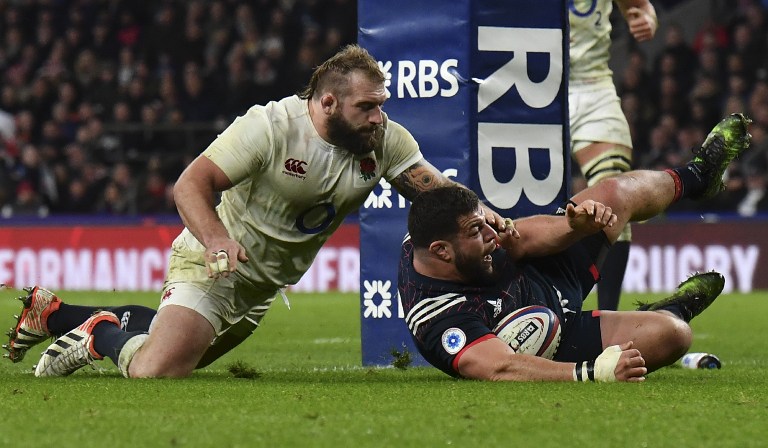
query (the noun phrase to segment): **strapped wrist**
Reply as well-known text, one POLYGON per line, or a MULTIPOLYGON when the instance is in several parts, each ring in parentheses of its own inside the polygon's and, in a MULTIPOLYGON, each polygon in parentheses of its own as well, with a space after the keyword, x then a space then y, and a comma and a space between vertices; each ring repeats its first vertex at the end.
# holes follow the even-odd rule
POLYGON ((573 375, 574 381, 580 382, 595 381, 595 376, 594 371, 595 361, 585 361, 580 363, 576 363, 574 367, 573 375))

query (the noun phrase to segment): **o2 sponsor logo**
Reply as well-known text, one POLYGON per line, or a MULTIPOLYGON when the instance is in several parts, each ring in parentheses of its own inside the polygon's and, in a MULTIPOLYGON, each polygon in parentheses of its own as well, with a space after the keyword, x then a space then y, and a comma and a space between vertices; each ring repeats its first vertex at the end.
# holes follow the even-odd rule
POLYGON ((576 5, 576 0, 567 0, 568 8, 570 12, 579 17, 586 17, 592 14, 595 10, 597 6, 598 0, 589 0, 589 6, 585 8, 582 6, 587 2, 581 1, 579 6, 576 5))
POLYGON ((335 207, 332 203, 321 203, 307 209, 298 216, 295 222, 297 229, 301 232, 307 234, 317 234, 328 228, 333 221, 337 213, 335 207))

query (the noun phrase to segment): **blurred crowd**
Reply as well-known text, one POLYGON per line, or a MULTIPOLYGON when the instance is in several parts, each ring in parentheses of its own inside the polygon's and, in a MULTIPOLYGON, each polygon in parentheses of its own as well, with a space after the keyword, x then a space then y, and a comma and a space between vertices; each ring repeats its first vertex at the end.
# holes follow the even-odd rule
POLYGON ((356 41, 356 0, 190 0, 186 1, 80 0, 0 0, 0 72, 2 79, 0 97, 0 216, 45 215, 52 213, 124 215, 173 213, 172 184, 186 164, 214 138, 217 132, 252 105, 289 95, 303 88, 314 68, 342 45, 356 41))
POLYGON ((768 102, 768 5, 755 0, 727 2, 728 12, 721 17, 713 17, 690 39, 686 39, 680 25, 671 23, 655 38, 663 40, 663 49, 650 62, 642 51, 635 47, 630 51, 628 65, 617 77, 617 88, 633 137, 635 167, 661 169, 680 165, 690 159, 692 148, 699 146, 713 126, 723 117, 732 112, 744 112, 754 120, 751 130, 753 145, 727 172, 726 191, 713 200, 702 203, 684 200, 672 207, 669 212, 736 214, 747 216, 768 212, 768 102))
MULTIPOLYGON (((251 106, 289 95, 304 87, 314 67, 345 44, 356 41, 356 0, 161 0, 154 2, 123 0, 0 0, 0 216, 67 214, 135 215, 175 213, 171 189, 182 169, 228 122, 251 106)), ((651 61, 637 45, 630 50, 628 65, 617 77, 617 88, 633 134, 636 168, 664 168, 683 164, 721 117, 733 111, 743 111, 753 118, 753 147, 728 173, 727 192, 708 204, 680 202, 671 211, 737 213, 746 216, 768 212, 768 26, 765 4, 756 0, 737 0, 724 17, 715 17, 691 39, 686 39, 680 27, 672 24, 655 38, 664 40, 664 49, 651 61)), ((654 1, 661 13, 679 1, 654 1)))

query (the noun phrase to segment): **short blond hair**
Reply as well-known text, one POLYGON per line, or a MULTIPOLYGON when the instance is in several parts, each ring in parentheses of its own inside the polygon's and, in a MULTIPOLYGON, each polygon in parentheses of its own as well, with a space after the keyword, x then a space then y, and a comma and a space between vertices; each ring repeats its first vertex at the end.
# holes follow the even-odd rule
POLYGON ((348 83, 350 74, 356 71, 360 72, 373 82, 382 83, 386 80, 377 62, 367 50, 355 44, 351 44, 345 47, 315 69, 306 88, 297 94, 301 99, 317 98, 328 91, 342 98, 347 92, 348 83))

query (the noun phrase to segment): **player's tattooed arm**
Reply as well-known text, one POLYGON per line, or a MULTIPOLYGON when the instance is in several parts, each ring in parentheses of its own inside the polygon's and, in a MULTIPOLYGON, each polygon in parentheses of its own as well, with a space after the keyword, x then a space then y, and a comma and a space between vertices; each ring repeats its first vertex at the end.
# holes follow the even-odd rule
MULTIPOLYGON (((452 185, 462 185, 448 178, 426 160, 422 158, 421 160, 406 169, 391 182, 400 194, 407 199, 411 201, 421 192, 440 187, 452 185)), ((506 228, 505 222, 501 216, 484 204, 481 205, 485 211, 486 221, 495 229, 499 232, 504 232, 506 228)), ((512 234, 515 238, 519 238, 519 233, 513 229, 512 234)))
POLYGON ((413 200, 420 192, 449 185, 455 184, 455 182, 446 177, 436 168, 424 159, 422 159, 406 169, 391 182, 399 193, 408 200, 413 200))

